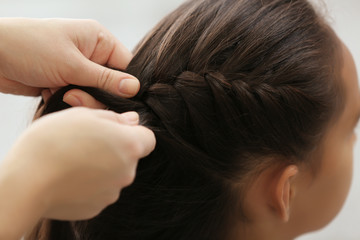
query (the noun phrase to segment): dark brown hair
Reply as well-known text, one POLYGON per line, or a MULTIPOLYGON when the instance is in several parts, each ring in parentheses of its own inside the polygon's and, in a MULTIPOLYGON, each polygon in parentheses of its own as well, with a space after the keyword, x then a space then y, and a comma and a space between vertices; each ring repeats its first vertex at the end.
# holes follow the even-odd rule
MULTIPOLYGON (((225 239, 234 219, 247 219, 238 203, 246 192, 244 187, 234 187, 249 185, 245 178, 270 157, 273 162, 288 164, 308 161, 308 155, 316 149, 326 127, 340 109, 342 95, 340 89, 339 70, 336 65, 338 43, 334 33, 306 0, 192 0, 185 3, 165 18, 141 43, 127 70, 141 81, 141 90, 133 99, 124 99, 93 88, 70 86, 61 89, 48 101, 42 115, 70 107, 61 101, 64 93, 71 88, 82 88, 115 112, 134 110, 140 114, 141 123, 153 130, 157 139, 156 149, 151 155, 140 161, 135 182, 122 191, 120 199, 92 220, 73 222, 51 221, 48 226, 42 225, 48 234, 45 239, 120 240, 151 239, 164 240, 175 239, 180 240, 225 239)), ((39 238, 40 232, 38 227, 33 233, 39 238)))

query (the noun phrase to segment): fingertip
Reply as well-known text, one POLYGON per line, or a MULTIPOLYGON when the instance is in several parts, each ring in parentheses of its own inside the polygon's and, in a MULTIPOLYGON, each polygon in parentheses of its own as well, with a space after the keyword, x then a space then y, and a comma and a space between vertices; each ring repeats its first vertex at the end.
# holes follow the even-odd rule
POLYGON ((83 91, 79 89, 72 89, 70 90, 64 94, 63 101, 68 104, 74 107, 77 106, 81 106, 96 109, 105 109, 106 107, 105 105, 98 101, 92 96, 86 92, 83 91))
POLYGON ((45 103, 47 103, 48 100, 52 95, 49 89, 45 89, 41 91, 41 95, 45 103))
POLYGON ((120 117, 122 121, 120 122, 122 122, 126 121, 125 122, 130 125, 137 125, 139 122, 139 115, 138 113, 134 111, 129 111, 131 112, 127 112, 125 113, 119 114, 119 118, 120 117))
POLYGON ((138 113, 132 111, 132 112, 121 113, 117 113, 113 111, 109 110, 94 110, 93 113, 94 113, 99 117, 103 119, 109 120, 119 125, 138 125, 139 121, 139 117, 138 113))
POLYGON ((57 92, 60 88, 49 88, 49 90, 52 95, 57 92))
POLYGON ((143 146, 144 146, 143 151, 141 154, 141 157, 144 157, 148 155, 155 149, 156 143, 156 138, 154 132, 148 128, 143 126, 136 126, 136 127, 138 130, 139 141, 142 142, 143 146))
POLYGON ((79 98, 72 94, 68 92, 64 95, 63 100, 64 102, 74 107, 78 106, 82 106, 82 104, 79 98))

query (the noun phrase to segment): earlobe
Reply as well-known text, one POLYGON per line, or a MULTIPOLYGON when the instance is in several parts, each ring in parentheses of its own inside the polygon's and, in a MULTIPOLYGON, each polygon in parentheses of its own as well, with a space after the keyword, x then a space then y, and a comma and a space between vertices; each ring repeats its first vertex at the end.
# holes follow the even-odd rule
POLYGON ((274 178, 275 184, 275 188, 273 192, 273 201, 272 206, 284 222, 285 222, 289 221, 290 215, 290 206, 291 200, 293 193, 293 187, 291 182, 292 178, 296 176, 298 172, 298 167, 295 165, 290 165, 283 168, 281 169, 276 178, 275 180, 274 178))

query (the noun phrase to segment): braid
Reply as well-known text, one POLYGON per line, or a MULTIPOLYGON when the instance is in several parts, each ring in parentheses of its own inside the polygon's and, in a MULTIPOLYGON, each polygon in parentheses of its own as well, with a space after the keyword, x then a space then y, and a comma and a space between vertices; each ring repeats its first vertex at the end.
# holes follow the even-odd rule
MULTIPOLYGON (((270 130, 274 132, 287 126, 286 121, 297 121, 297 125, 291 125, 285 133, 298 142, 310 136, 301 136, 303 125, 296 117, 300 114, 305 114, 313 99, 298 88, 286 84, 273 86, 265 82, 258 83, 253 77, 242 74, 228 74, 229 80, 221 73, 217 71, 211 71, 203 73, 197 73, 189 71, 185 71, 167 81, 159 81, 141 88, 141 94, 131 99, 125 99, 91 87, 82 87, 71 85, 63 88, 55 94, 54 99, 61 97, 69 90, 73 88, 78 88, 92 95, 99 101, 106 105, 108 109, 119 113, 130 111, 137 111, 141 117, 141 124, 150 127, 153 131, 167 134, 169 138, 177 139, 179 143, 187 142, 192 149, 196 148, 206 154, 220 159, 223 153, 214 152, 214 145, 224 146, 236 144, 228 139, 236 139, 239 151, 245 153, 257 152, 262 154, 284 154, 284 146, 279 149, 281 143, 273 139, 263 138, 254 132, 261 130, 265 135, 270 130), (301 100, 304 104, 293 110, 292 106, 301 100), (263 148, 258 147, 263 141, 267 147, 263 148), (228 137, 219 140, 218 134, 228 137), (268 114, 274 116, 272 119, 268 118, 268 114), (222 116, 232 116, 227 119, 222 116), (289 114, 289 107, 293 113, 289 114), (239 141, 237 135, 242 136, 239 141)), ((49 104, 43 109, 43 114, 48 114, 56 110, 71 107, 65 103, 56 101, 49 104)), ((288 146, 288 156, 295 156, 300 154, 298 150, 288 146)), ((235 153, 230 151, 223 158, 231 158, 235 153)), ((273 132, 268 137, 274 136, 273 132)), ((302 141, 306 145, 306 140, 302 141)))
MULTIPOLYGON (((286 164, 310 162, 306 156, 316 149, 327 125, 341 109, 343 96, 338 83, 337 54, 338 43, 333 32, 318 16, 310 4, 305 0, 292 1, 288 0, 192 0, 186 2, 177 10, 162 21, 140 46, 126 71, 140 79, 140 92, 129 100, 94 88, 74 86, 67 86, 56 92, 45 105, 42 115, 70 107, 62 101, 63 95, 72 88, 78 88, 88 93, 111 110, 116 112, 137 111, 140 116, 140 123, 154 131, 157 142, 154 152, 139 162, 135 183, 122 191, 120 199, 94 219, 69 225, 56 223, 50 231, 61 236, 62 228, 72 228, 80 239, 126 239, 137 240, 164 239, 211 240, 228 239, 228 233, 234 222, 247 220, 243 205, 249 178, 268 164, 286 164)), ((72 239, 66 235, 70 231, 64 231, 63 238, 67 240, 72 239)))

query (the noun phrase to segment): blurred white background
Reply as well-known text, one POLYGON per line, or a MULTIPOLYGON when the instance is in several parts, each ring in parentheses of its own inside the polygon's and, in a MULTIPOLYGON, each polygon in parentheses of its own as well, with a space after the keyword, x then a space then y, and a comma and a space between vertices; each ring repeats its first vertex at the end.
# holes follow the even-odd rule
MULTIPOLYGON (((166 14, 180 4, 184 0, 100 0, 64 0, 60 1, 48 0, 0 0, 0 17, 7 17, 66 18, 88 18, 95 19, 105 26, 131 50, 139 40, 166 14)), ((355 149, 355 169, 353 185, 348 199, 344 208, 337 218, 326 228, 316 233, 311 233, 296 240, 360 240, 360 221, 357 223, 357 218, 360 214, 360 165, 358 161, 360 150, 360 142, 358 142, 355 149)), ((30 122, 38 99, 32 98, 7 95, 0 93, 0 161, 4 158, 13 143, 30 122)), ((355 58, 359 70, 360 68, 360 0, 322 0, 327 6, 330 19, 334 28, 338 34, 349 47, 355 58)))

